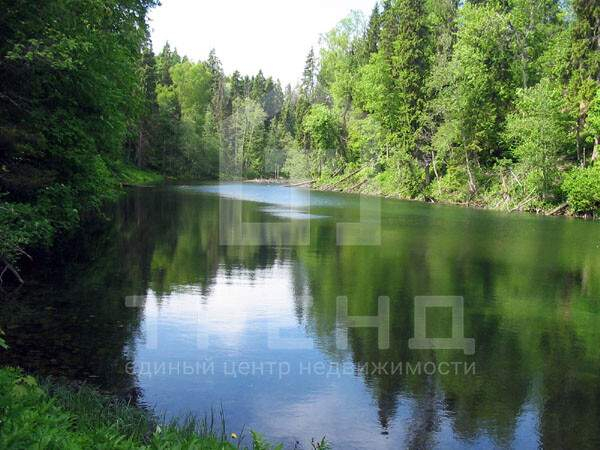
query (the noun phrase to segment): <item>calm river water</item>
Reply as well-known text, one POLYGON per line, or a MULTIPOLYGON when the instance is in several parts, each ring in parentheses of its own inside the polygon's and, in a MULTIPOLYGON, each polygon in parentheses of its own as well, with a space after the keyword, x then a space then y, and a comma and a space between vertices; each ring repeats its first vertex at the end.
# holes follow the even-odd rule
POLYGON ((270 441, 310 448, 310 439, 325 437, 339 450, 417 448, 600 448, 600 224, 585 221, 500 213, 303 190, 272 185, 226 184, 161 187, 131 191, 108 215, 110 220, 71 240, 31 274, 30 283, 2 300, 0 323, 12 348, 1 359, 36 371, 86 380, 108 391, 127 395, 169 417, 224 409, 228 432, 252 429, 262 432, 270 441))

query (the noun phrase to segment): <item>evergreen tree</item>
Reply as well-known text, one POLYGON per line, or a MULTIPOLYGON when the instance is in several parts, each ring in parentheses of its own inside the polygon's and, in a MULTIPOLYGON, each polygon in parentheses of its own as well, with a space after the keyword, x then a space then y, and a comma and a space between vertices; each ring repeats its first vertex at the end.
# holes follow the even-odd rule
POLYGON ((572 38, 570 72, 570 94, 578 115, 576 139, 578 160, 585 165, 590 148, 592 146, 591 159, 595 161, 600 153, 600 135, 591 136, 590 143, 586 138, 586 130, 590 130, 586 123, 590 106, 600 85, 600 4, 594 0, 573 0, 573 9, 576 15, 576 19, 572 31, 572 38))
POLYGON ((171 68, 182 61, 182 58, 178 54, 176 49, 172 50, 168 41, 165 45, 157 57, 156 65, 158 73, 158 79, 159 83, 165 86, 169 86, 172 85, 172 80, 170 72, 171 68))

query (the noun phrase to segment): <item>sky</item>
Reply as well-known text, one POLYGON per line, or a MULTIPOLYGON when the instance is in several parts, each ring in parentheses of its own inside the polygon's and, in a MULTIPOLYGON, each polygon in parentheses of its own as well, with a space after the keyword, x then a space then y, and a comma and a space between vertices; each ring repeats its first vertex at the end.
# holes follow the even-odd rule
POLYGON ((186 55, 193 60, 205 60, 210 50, 214 47, 227 75, 237 69, 244 75, 254 75, 262 68, 264 74, 280 80, 284 84, 294 84, 300 79, 307 54, 311 47, 318 45, 320 35, 331 29, 353 10, 362 11, 368 18, 376 0, 162 0, 162 5, 150 12, 150 21, 154 50, 158 53, 167 41, 182 55, 186 55))

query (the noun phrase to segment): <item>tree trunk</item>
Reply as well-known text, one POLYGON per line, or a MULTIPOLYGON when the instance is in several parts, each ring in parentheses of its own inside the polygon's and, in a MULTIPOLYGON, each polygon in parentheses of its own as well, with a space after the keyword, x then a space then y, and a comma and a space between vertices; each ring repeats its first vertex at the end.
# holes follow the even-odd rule
POLYGON ((137 167, 141 168, 143 163, 143 131, 141 127, 140 127, 138 139, 138 145, 136 155, 136 161, 137 167))
POLYGON ((472 196, 476 191, 476 186, 471 170, 470 165, 469 154, 469 150, 465 151, 466 167, 469 179, 469 191, 472 196))

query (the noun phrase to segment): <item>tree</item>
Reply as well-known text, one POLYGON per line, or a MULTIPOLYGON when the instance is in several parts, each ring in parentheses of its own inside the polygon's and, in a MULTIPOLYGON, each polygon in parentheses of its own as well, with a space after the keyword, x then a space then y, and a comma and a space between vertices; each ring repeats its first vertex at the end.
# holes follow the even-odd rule
POLYGON ((319 82, 323 89, 331 95, 336 113, 341 116, 341 128, 340 153, 345 156, 348 130, 347 126, 351 110, 359 65, 357 49, 361 44, 361 40, 365 32, 365 24, 363 15, 358 12, 353 12, 332 30, 321 38, 321 48, 320 55, 321 65, 319 73, 319 82))
POLYGON ((132 125, 139 123, 141 92, 139 72, 140 56, 147 37, 146 12, 155 4, 155 0, 111 0, 104 2, 93 0, 59 0, 37 3, 2 0, 0 4, 0 147, 0 190, 2 197, 1 226, 3 244, 0 248, 0 258, 13 262, 30 245, 47 245, 55 233, 71 228, 77 224, 82 213, 98 210, 104 201, 114 197, 116 190, 115 173, 125 158, 124 148, 132 125))
POLYGON ((559 164, 571 139, 569 131, 570 118, 565 112, 564 100, 560 89, 552 85, 549 80, 544 79, 534 87, 519 90, 516 103, 516 111, 508 116, 506 130, 506 138, 511 144, 513 153, 523 167, 523 172, 526 176, 526 188, 540 200, 545 202, 553 199, 557 195, 560 182, 559 164))
POLYGON ((132 136, 135 140, 133 146, 135 149, 135 155, 134 160, 136 165, 141 168, 145 166, 147 157, 152 155, 145 154, 152 151, 157 145, 154 132, 158 126, 157 121, 158 106, 156 93, 157 83, 156 59, 149 42, 143 48, 140 64, 140 75, 141 79, 140 88, 140 109, 137 136, 132 136))
POLYGON ((170 72, 171 68, 177 64, 181 63, 182 59, 177 52, 177 49, 171 50, 169 42, 166 42, 163 48, 156 58, 156 64, 158 76, 158 82, 164 86, 168 86, 172 85, 172 80, 170 72))
POLYGON ((221 169, 226 175, 244 178, 260 176, 264 171, 264 125, 266 114, 258 102, 249 98, 236 98, 233 103, 233 112, 226 122, 224 129, 225 137, 220 159, 221 163, 221 169))
POLYGON ((509 15, 509 20, 513 38, 515 75, 524 89, 538 82, 542 75, 541 58, 546 50, 547 44, 560 29, 561 24, 559 3, 555 0, 539 0, 535 1, 523 0, 511 0, 511 9, 509 15))
POLYGON ((495 6, 482 6, 468 4, 462 8, 459 18, 459 25, 456 43, 453 48, 452 59, 447 68, 442 67, 443 72, 434 75, 439 95, 435 102, 444 119, 433 137, 433 144, 449 164, 461 167, 466 176, 469 195, 473 196, 478 189, 477 172, 482 163, 489 164, 493 158, 501 155, 501 135, 507 111, 515 92, 512 74, 510 70, 512 55, 509 36, 509 23, 507 15, 495 6))
POLYGON ((364 60, 367 61, 371 54, 378 52, 380 38, 382 21, 382 17, 379 8, 379 3, 376 3, 372 11, 368 24, 366 31, 365 37, 364 54, 364 60))
POLYGON ((600 141, 600 135, 593 136, 590 143, 586 142, 586 137, 585 133, 587 116, 591 102, 600 84, 600 6, 596 0, 573 0, 573 7, 576 17, 572 30, 570 72, 570 95, 572 103, 578 111, 578 116, 576 132, 577 154, 580 162, 585 166, 590 144, 593 144, 592 159, 597 158, 600 141))
POLYGON ((223 121, 226 114, 226 104, 225 77, 221 62, 217 56, 216 52, 213 48, 208 55, 207 66, 210 73, 212 82, 211 89, 211 110, 216 126, 223 121))
POLYGON ((306 59, 305 66, 303 73, 301 84, 301 95, 305 96, 309 101, 312 101, 314 93, 317 73, 317 64, 314 49, 311 47, 306 59))
POLYGON ((326 106, 321 104, 318 104, 311 107, 310 111, 306 116, 303 122, 303 130, 309 140, 310 152, 310 158, 315 162, 314 169, 319 176, 327 157, 334 155, 339 152, 339 126, 337 118, 334 112, 326 106))

